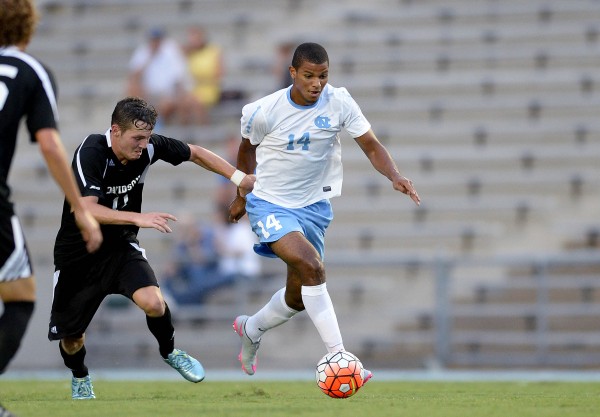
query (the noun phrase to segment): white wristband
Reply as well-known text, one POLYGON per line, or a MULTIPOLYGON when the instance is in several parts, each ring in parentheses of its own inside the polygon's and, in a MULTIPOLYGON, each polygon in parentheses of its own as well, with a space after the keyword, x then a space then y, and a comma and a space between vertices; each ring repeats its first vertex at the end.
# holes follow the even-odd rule
POLYGON ((241 171, 236 169, 236 170, 232 175, 230 178, 231 181, 238 187, 239 187, 242 181, 246 176, 246 174, 245 173, 241 171))

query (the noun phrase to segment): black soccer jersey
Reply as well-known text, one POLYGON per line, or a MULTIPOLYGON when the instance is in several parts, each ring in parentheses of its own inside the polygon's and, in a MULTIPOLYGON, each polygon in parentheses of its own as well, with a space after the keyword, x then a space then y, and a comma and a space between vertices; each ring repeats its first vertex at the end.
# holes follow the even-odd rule
MULTIPOLYGON (((181 141, 155 134, 151 135, 147 148, 143 150, 140 158, 123 165, 115 155, 111 147, 110 130, 105 134, 95 134, 88 136, 76 150, 72 165, 82 196, 98 196, 98 203, 111 209, 122 211, 141 212, 142 202, 142 193, 146 175, 151 165, 161 159, 175 166, 190 159, 191 153, 189 146, 181 141)), ((55 265, 58 267, 80 261, 86 256, 90 256, 86 250, 84 242, 70 210, 69 204, 64 201, 61 226, 57 235, 54 252, 55 265)), ((112 247, 117 247, 116 242, 121 241, 137 242, 138 227, 131 225, 101 225, 104 238, 100 251, 110 251, 112 247)))
POLYGON ((39 130, 45 128, 56 128, 58 116, 57 111, 54 80, 52 74, 36 59, 14 47, 0 48, 0 215, 5 216, 13 214, 13 207, 9 200, 10 190, 7 183, 7 179, 15 150, 18 130, 21 119, 25 116, 28 129, 31 137, 31 142, 35 141, 35 133, 39 130))

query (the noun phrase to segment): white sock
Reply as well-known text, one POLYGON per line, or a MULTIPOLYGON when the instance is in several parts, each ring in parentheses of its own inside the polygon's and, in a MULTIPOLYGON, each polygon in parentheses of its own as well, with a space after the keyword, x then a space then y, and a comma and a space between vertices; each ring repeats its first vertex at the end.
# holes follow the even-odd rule
POLYGON ((268 330, 278 326, 290 320, 298 311, 291 308, 285 303, 285 287, 276 292, 265 306, 255 314, 247 319, 245 330, 251 340, 256 341, 260 340, 260 337, 268 330))
POLYGON ((302 298, 306 311, 317 329, 328 351, 333 352, 344 350, 342 338, 334 308, 325 283, 315 286, 302 286, 301 289, 302 298))

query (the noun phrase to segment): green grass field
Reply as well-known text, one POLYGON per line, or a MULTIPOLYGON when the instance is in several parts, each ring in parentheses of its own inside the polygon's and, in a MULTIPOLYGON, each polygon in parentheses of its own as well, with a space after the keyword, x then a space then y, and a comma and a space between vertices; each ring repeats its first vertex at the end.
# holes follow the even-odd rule
POLYGON ((345 400, 331 399, 322 394, 313 382, 263 382, 206 382, 191 384, 184 381, 134 381, 130 382, 101 380, 94 381, 96 400, 74 401, 70 399, 70 381, 42 381, 2 380, 0 384, 0 402, 20 417, 97 417, 119 416, 134 417, 167 416, 179 417, 194 416, 245 416, 278 417, 301 416, 431 417, 467 417, 480 416, 514 417, 521 416, 592 417, 600 414, 600 383, 552 382, 394 382, 373 380, 353 397, 345 400))

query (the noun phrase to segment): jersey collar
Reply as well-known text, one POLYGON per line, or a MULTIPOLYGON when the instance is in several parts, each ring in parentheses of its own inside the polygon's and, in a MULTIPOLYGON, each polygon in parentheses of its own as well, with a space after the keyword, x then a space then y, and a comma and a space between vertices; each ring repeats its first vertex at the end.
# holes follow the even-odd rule
POLYGON ((20 50, 17 46, 13 45, 10 46, 0 47, 0 53, 3 53, 5 51, 20 51, 20 50))
POLYGON ((291 96, 291 92, 292 86, 288 87, 286 94, 288 101, 294 108, 302 110, 306 110, 314 108, 319 104, 321 100, 323 95, 328 88, 328 84, 326 84, 317 101, 313 104, 309 106, 303 106, 296 103, 292 100, 291 96))
POLYGON ((111 135, 111 130, 110 128, 105 132, 105 136, 107 141, 108 147, 112 148, 111 135))

